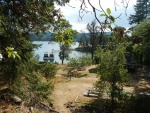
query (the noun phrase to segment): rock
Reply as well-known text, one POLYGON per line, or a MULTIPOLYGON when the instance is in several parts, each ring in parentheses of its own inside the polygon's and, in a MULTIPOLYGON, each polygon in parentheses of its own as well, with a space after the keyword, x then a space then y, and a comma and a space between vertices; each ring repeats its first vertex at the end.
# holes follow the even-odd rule
POLYGON ((22 103, 22 99, 19 97, 15 95, 11 97, 14 103, 18 105, 20 105, 22 103))
POLYGON ((78 69, 76 70, 81 71, 85 71, 86 69, 86 67, 84 66, 82 67, 78 67, 78 69))

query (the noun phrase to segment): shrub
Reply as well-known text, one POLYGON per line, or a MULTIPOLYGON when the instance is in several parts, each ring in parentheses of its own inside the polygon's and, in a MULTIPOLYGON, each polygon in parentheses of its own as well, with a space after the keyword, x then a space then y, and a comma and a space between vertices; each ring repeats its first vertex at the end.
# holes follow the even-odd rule
POLYGON ((42 76, 39 74, 32 74, 31 76, 30 74, 30 78, 28 75, 28 79, 29 85, 28 89, 30 93, 29 98, 34 99, 36 101, 44 101, 44 100, 50 103, 51 101, 48 96, 52 93, 54 86, 55 85, 51 82, 53 81, 51 80, 47 82, 45 81, 44 83, 42 76))
POLYGON ((53 79, 56 74, 57 70, 57 66, 54 64, 50 63, 46 63, 44 64, 43 65, 41 71, 41 72, 45 74, 43 75, 47 78, 50 78, 51 79, 52 77, 53 79))
POLYGON ((81 56, 83 57, 70 58, 69 61, 68 66, 74 67, 87 66, 92 64, 92 60, 90 56, 81 56))

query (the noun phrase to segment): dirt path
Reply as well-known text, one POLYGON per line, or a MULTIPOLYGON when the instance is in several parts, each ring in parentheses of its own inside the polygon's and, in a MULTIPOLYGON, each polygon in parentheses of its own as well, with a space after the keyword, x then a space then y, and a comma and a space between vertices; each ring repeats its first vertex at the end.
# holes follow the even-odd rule
MULTIPOLYGON (((59 65, 59 69, 56 76, 57 78, 57 82, 56 82, 54 91, 51 97, 54 101, 54 108, 62 113, 70 113, 69 109, 67 108, 66 108, 65 104, 67 104, 69 102, 73 102, 76 98, 78 96, 83 97, 83 95, 87 88, 92 87, 93 87, 93 85, 98 79, 94 73, 89 73, 89 71, 88 70, 93 68, 97 66, 92 66, 86 67, 86 70, 81 72, 83 74, 87 74, 87 76, 80 78, 72 78, 72 79, 70 82, 69 80, 65 78, 65 80, 63 77, 67 72, 65 68, 66 66, 59 65)), ((150 77, 150 69, 149 67, 146 71, 144 70, 140 71, 140 73, 138 72, 131 75, 136 77, 134 78, 133 82, 132 80, 133 85, 124 87, 124 90, 128 92, 138 92, 150 90, 150 78, 147 79, 148 74, 150 77), (137 78, 139 79, 136 79, 137 78)))
MULTIPOLYGON (((71 113, 68 111, 70 110, 66 108, 65 103, 66 105, 69 101, 70 102, 74 101, 77 96, 83 96, 83 95, 87 88, 92 87, 93 87, 93 85, 97 80, 96 74, 92 74, 94 73, 91 74, 86 76, 87 77, 78 78, 74 78, 70 81, 66 79, 67 80, 63 80, 55 84, 55 88, 53 93, 51 97, 54 101, 54 105, 55 109, 64 113, 71 113)), ((60 76, 64 74, 67 72, 63 69, 65 68, 60 68, 58 71, 56 76, 58 77, 62 77, 60 76)), ((82 73, 87 74, 89 69, 90 69, 96 66, 91 66, 86 68, 86 69, 87 70, 82 73)))

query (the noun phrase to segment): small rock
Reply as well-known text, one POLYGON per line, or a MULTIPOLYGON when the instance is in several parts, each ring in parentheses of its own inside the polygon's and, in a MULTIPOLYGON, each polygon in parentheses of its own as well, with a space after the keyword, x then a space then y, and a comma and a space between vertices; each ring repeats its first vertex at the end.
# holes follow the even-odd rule
POLYGON ((78 69, 76 70, 81 71, 85 71, 86 69, 85 65, 84 67, 78 67, 78 69))
POLYGON ((14 103, 20 105, 22 103, 22 99, 19 97, 15 95, 11 97, 14 103))

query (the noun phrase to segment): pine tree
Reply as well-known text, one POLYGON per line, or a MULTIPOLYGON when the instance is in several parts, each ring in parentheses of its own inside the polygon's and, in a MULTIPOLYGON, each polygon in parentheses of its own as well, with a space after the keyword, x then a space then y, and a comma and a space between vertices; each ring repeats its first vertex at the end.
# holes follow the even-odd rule
POLYGON ((130 15, 129 19, 127 20, 129 20, 129 24, 136 24, 140 23, 143 19, 150 18, 150 7, 149 9, 150 5, 150 0, 137 0, 137 2, 135 6, 134 7, 135 13, 130 15))
POLYGON ((59 57, 62 61, 62 64, 64 64, 64 60, 69 57, 69 51, 70 53, 69 48, 69 46, 68 46, 64 44, 60 45, 60 47, 59 57))

